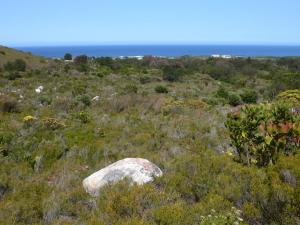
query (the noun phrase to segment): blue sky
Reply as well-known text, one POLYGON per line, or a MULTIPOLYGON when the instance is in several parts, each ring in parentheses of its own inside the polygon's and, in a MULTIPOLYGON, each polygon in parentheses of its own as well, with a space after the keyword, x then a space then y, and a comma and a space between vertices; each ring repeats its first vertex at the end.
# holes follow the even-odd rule
POLYGON ((58 45, 118 44, 232 44, 300 44, 300 0, 294 0, 170 0, 48 0, 0 0, 1 11, 0 16, 0 44, 11 46, 58 45))

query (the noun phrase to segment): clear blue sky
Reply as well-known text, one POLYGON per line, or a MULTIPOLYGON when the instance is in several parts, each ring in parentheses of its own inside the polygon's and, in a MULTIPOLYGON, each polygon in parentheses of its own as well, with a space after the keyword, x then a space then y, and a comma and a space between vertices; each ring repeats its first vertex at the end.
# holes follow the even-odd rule
POLYGON ((163 0, 28 0, 0 0, 1 11, 0 16, 0 44, 11 46, 54 45, 109 44, 131 44, 158 43, 217 44, 300 44, 300 0, 163 0))

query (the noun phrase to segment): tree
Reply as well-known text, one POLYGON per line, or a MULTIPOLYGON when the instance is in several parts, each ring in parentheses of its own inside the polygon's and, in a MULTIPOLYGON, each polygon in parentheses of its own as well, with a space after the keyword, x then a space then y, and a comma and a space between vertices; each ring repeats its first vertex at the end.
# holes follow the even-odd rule
POLYGON ((66 53, 64 56, 64 60, 72 60, 72 55, 70 53, 66 53))

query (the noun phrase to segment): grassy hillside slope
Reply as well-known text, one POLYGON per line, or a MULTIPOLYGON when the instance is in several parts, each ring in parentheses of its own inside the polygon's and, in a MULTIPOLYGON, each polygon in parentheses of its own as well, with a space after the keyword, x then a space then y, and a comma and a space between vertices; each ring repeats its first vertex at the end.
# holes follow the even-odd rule
POLYGON ((49 61, 48 59, 41 57, 33 55, 30 53, 19 51, 15 49, 6 47, 4 46, 0 46, 0 67, 2 67, 8 62, 13 61, 17 59, 23 59, 26 63, 29 69, 35 69, 45 67, 49 61))

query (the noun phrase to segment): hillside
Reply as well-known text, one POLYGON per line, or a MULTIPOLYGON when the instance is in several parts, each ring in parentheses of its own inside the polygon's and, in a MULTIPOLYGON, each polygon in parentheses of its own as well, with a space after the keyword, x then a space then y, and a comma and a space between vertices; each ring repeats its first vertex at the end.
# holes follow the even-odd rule
POLYGON ((26 63, 27 64, 29 69, 36 69, 46 67, 49 62, 49 59, 33 55, 30 53, 19 51, 12 48, 10 48, 3 46, 0 45, 0 67, 2 67, 8 62, 15 61, 13 60, 19 59, 23 59, 26 63))
MULTIPOLYGON (((300 58, 256 59, 222 59, 186 57, 171 59, 151 57, 140 59, 89 58, 85 56, 79 56, 72 62, 60 62, 47 69, 33 70, 29 67, 18 76, 6 76, 17 71, 0 71, 0 224, 164 224, 168 225, 197 224, 205 225, 242 224, 295 224, 299 223, 300 194, 300 157, 298 153, 300 129, 299 107, 300 91, 285 91, 300 88, 300 58), (89 175, 123 158, 143 158, 152 162, 160 168, 163 175, 144 185, 129 185, 130 180, 110 184, 101 189, 98 197, 92 196, 85 191, 82 182, 89 175)), ((10 54, 27 59, 26 63, 39 63, 40 58, 12 50, 6 49, 6 61, 16 58, 8 58, 10 54)))

